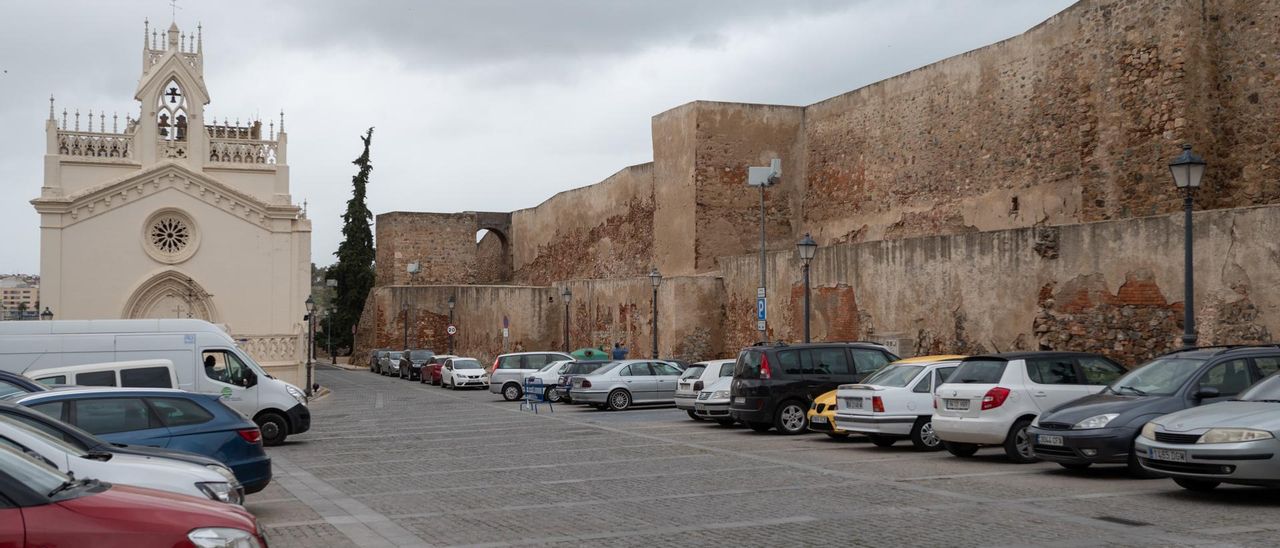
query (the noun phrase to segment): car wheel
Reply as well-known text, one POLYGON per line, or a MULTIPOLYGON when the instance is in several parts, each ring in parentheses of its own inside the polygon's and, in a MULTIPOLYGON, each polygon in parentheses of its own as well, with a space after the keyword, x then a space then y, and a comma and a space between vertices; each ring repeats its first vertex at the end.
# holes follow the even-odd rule
POLYGON ((885 448, 893 446, 896 443, 897 439, 895 438, 878 435, 867 435, 868 438, 875 446, 885 448))
MULTIPOLYGON (((505 384, 502 390, 502 395, 506 401, 514 401, 519 399, 522 394, 522 388, 517 384, 513 383, 505 384)), ((442 378, 442 387, 444 382, 442 378)))
POLYGON ((917 420, 910 433, 909 438, 913 445, 914 449, 921 451, 936 451, 942 449, 941 440, 933 429, 930 417, 922 417, 917 420))
POLYGON ((1060 461, 1059 465, 1065 469, 1075 471, 1081 471, 1089 468, 1092 463, 1085 462, 1083 463, 1061 463, 1060 461))
POLYGON ((255 422, 257 423, 261 432, 263 444, 266 446, 278 446, 284 442, 288 434, 288 424, 286 419, 277 413, 267 412, 258 416, 255 422))
POLYGON ((716 421, 720 426, 727 427, 732 427, 736 422, 732 419, 717 419, 716 421))
POLYGON ((698 416, 694 410, 686 410, 687 413, 690 418, 696 421, 701 421, 705 420, 702 417, 698 416))
POLYGON ((849 433, 845 432, 826 432, 827 436, 833 439, 846 439, 849 437, 849 433))
POLYGON ((974 444, 960 443, 956 443, 943 441, 942 444, 947 451, 954 456, 965 458, 972 457, 978 451, 978 446, 974 444))
POLYGON ((1173 478, 1174 482, 1185 489, 1197 492, 1207 492, 1213 490, 1222 483, 1218 481, 1187 478, 1173 478))
POLYGON ((1151 479, 1163 477, 1157 473, 1142 467, 1138 460, 1135 445, 1131 442, 1129 455, 1127 465, 1127 470, 1130 476, 1137 479, 1151 479))
POLYGON ((774 427, 780 432, 787 435, 795 435, 805 432, 807 425, 806 409, 796 401, 787 401, 782 404, 775 413, 774 427))
POLYGON ((554 403, 559 403, 561 400, 558 390, 553 387, 548 387, 545 391, 544 397, 547 402, 554 403))
POLYGON ((761 433, 769 431, 773 426, 772 424, 768 423, 752 422, 747 423, 749 428, 756 432, 760 432, 761 433))
POLYGON ((608 400, 608 408, 614 410, 625 410, 632 404, 631 395, 626 391, 621 389, 617 389, 609 393, 608 400))
POLYGON ((1031 423, 1030 419, 1024 418, 1016 421, 1005 438, 1004 449, 1007 456, 1013 463, 1029 463, 1037 461, 1034 455, 1031 439, 1028 429, 1031 423))

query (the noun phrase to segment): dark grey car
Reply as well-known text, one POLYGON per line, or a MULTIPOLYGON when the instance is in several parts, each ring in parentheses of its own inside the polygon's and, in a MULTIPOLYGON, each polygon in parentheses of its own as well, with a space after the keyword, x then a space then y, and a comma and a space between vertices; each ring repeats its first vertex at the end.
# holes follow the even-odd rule
POLYGON ((398 376, 402 379, 413 380, 417 380, 421 379, 422 368, 435 354, 432 350, 426 349, 412 349, 403 353, 399 363, 398 376))

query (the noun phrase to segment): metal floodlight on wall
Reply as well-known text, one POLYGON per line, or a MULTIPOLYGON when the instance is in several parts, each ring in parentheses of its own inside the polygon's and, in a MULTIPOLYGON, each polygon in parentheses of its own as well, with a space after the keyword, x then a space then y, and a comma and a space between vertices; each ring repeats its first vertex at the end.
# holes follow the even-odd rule
POLYGON ((1191 151, 1192 147, 1190 144, 1184 144, 1182 153, 1169 165, 1176 187, 1181 189, 1190 188, 1198 188, 1206 166, 1204 159, 1191 151))
POLYGON ((662 277, 659 271, 654 267, 648 275, 648 276, 651 281, 652 286, 656 288, 660 285, 662 277))
POLYGON ((772 159, 769 166, 763 167, 748 167, 748 186, 754 186, 764 187, 777 183, 781 175, 781 159, 772 159))
POLYGON ((800 258, 807 266, 816 254, 817 244, 807 232, 802 239, 797 244, 797 250, 800 258))
POLYGON ((408 264, 406 269, 408 274, 418 274, 420 271, 420 263, 415 261, 408 264))

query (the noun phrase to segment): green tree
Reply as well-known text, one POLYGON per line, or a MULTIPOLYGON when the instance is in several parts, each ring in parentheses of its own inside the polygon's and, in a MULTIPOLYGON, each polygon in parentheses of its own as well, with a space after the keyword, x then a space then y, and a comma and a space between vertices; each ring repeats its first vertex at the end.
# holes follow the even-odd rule
POLYGON ((375 250, 371 227, 372 215, 366 204, 366 189, 372 169, 370 158, 370 148, 373 131, 372 126, 362 138, 364 152, 352 163, 360 168, 352 180, 353 192, 343 216, 343 240, 335 254, 339 262, 330 267, 327 274, 337 281, 335 305, 336 313, 331 321, 335 347, 353 348, 352 326, 358 323, 366 299, 374 283, 374 268, 375 250))

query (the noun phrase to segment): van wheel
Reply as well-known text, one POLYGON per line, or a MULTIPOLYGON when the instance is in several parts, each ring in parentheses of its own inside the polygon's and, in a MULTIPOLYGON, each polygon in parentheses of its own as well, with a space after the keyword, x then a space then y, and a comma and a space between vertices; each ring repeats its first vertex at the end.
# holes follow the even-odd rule
POLYGON ((1034 455, 1031 439, 1028 429, 1031 423, 1031 419, 1023 418, 1014 423, 1006 437, 1004 444, 1004 449, 1007 456, 1013 463, 1029 463, 1038 461, 1034 455))
POLYGON ((805 432, 807 425, 806 410, 802 405, 795 401, 788 401, 781 404, 775 414, 774 425, 779 432, 788 435, 795 435, 805 432))
POLYGON ((748 422, 747 424, 749 428, 756 432, 760 432, 761 433, 766 432, 774 426, 770 423, 748 422))
POLYGON ((920 451, 936 451, 942 449, 941 441, 934 430, 931 423, 931 417, 919 417, 908 436, 911 441, 915 450, 920 451))
POLYGON ((618 389, 610 393, 608 397, 608 408, 612 410, 624 410, 631 406, 632 400, 631 395, 625 390, 618 389))
POLYGON ((965 458, 972 457, 978 450, 977 444, 957 443, 943 441, 942 444, 945 449, 951 454, 958 457, 965 458))
MULTIPOLYGON (((507 383, 502 390, 502 395, 506 401, 514 401, 519 399, 522 395, 522 389, 518 384, 512 383, 507 383)), ((444 386, 443 379, 441 385, 444 386)))
POLYGON ((267 412, 258 416, 256 421, 262 434, 262 438, 264 446, 278 446, 284 442, 288 434, 288 424, 286 419, 277 413, 267 412))

